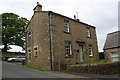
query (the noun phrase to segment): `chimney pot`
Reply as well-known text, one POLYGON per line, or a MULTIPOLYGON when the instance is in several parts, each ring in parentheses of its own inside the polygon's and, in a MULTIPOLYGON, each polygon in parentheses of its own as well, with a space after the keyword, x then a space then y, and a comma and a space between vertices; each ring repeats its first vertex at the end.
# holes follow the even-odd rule
POLYGON ((76 20, 76 15, 74 15, 74 19, 76 20))
POLYGON ((37 2, 37 5, 39 5, 39 2, 37 2))

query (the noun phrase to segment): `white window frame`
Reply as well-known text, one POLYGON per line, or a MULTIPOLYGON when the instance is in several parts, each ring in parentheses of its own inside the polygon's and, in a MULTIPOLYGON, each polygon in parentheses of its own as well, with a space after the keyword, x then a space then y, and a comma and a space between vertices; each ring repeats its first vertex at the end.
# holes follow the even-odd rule
POLYGON ((69 23, 69 21, 68 20, 64 20, 64 32, 70 32, 69 23))
POLYGON ((110 54, 112 62, 116 62, 112 60, 116 58, 117 60, 115 61, 119 61, 119 54, 117 53, 119 52, 111 52, 110 54), (114 53, 118 54, 118 55, 113 55, 114 53))
POLYGON ((38 55, 38 47, 35 47, 34 50, 34 57, 37 57, 38 55))
POLYGON ((89 37, 91 37, 91 32, 89 28, 87 28, 87 37, 91 38, 89 37))
POLYGON ((28 36, 27 40, 28 38, 28 45, 30 43, 31 39, 31 32, 28 31, 27 36, 28 36))
POLYGON ((28 38, 31 38, 31 32, 28 32, 28 38))
POLYGON ((89 47, 89 56, 93 56, 93 49, 92 45, 89 45, 88 49, 89 47))
POLYGON ((65 55, 66 57, 74 55, 72 53, 71 42, 69 41, 65 41, 65 55))
POLYGON ((28 53, 28 59, 31 59, 31 50, 29 48, 28 53))

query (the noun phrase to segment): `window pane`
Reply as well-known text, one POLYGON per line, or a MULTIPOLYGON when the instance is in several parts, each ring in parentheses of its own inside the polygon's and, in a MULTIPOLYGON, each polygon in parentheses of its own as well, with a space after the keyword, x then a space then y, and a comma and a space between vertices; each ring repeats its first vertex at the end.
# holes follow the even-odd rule
POLYGON ((65 42, 65 55, 67 56, 72 55, 71 48, 71 42, 65 42))
POLYGON ((92 56, 93 56, 92 49, 92 45, 89 45, 89 55, 92 56))
POLYGON ((119 56, 117 52, 112 52, 111 55, 111 57, 118 57, 119 56))
POLYGON ((113 58, 112 59, 113 62, 118 61, 119 61, 119 58, 118 57, 116 58, 117 57, 113 58))
POLYGON ((34 56, 38 56, 38 52, 37 48, 34 48, 34 56))
POLYGON ((116 52, 111 52, 110 56, 111 54, 111 58, 113 62, 118 61, 119 61, 119 54, 116 52))
POLYGON ((90 29, 87 29, 87 37, 91 37, 90 29))
POLYGON ((28 37, 31 37, 31 32, 28 32, 28 37))
POLYGON ((31 50, 28 50, 28 59, 30 59, 31 55, 31 50))
POLYGON ((65 32, 69 32, 69 21, 65 20, 64 21, 64 30, 65 32))

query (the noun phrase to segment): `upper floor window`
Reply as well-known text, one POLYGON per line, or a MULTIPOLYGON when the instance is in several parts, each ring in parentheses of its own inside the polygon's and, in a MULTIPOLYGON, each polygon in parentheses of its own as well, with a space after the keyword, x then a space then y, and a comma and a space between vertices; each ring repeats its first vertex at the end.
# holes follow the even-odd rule
POLYGON ((93 56, 93 54, 92 45, 89 45, 89 56, 93 56))
POLYGON ((89 28, 87 28, 87 37, 91 37, 91 33, 89 28))
POLYGON ((28 38, 32 37, 31 36, 31 32, 28 32, 28 38))
POLYGON ((71 43, 72 42, 66 41, 65 44, 65 56, 72 56, 71 43))
POLYGON ((34 48, 34 57, 37 57, 38 55, 38 48, 36 48, 38 47, 34 48))
POLYGON ((31 38, 31 32, 28 32, 27 34, 27 38, 28 40, 27 39, 28 46, 30 46, 31 38))
POLYGON ((70 32, 69 27, 69 21, 68 20, 64 20, 64 32, 70 32))

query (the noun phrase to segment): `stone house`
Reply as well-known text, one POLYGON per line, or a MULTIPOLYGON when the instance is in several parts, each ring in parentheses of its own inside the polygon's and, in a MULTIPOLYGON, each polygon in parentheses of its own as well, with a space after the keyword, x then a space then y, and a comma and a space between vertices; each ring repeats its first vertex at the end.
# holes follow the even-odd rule
POLYGON ((119 43, 120 39, 120 31, 115 31, 117 32, 110 33, 108 34, 105 42, 103 50, 104 50, 105 60, 106 58, 107 62, 112 62, 119 61, 120 49, 120 41, 119 43))
POLYGON ((98 51, 97 39, 96 34, 96 30, 94 26, 90 25, 80 21, 77 19, 72 19, 68 17, 62 15, 51 11, 42 11, 42 7, 38 2, 37 5, 34 9, 34 14, 31 19, 27 27, 26 32, 26 57, 27 55, 26 64, 27 64, 50 70, 57 70, 66 69, 67 67, 67 65, 83 63, 90 62, 98 61, 99 60, 98 51))

